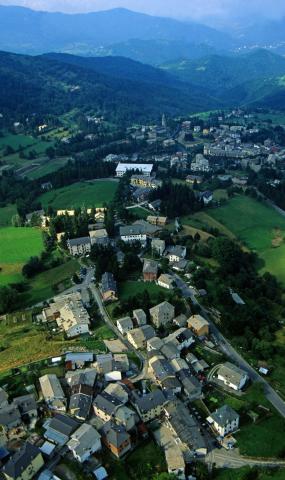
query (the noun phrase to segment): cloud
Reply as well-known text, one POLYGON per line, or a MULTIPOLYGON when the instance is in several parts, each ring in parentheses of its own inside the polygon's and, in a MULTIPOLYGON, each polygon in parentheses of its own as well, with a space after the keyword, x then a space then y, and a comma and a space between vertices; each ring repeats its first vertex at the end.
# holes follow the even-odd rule
POLYGON ((157 15, 169 16, 183 18, 203 19, 205 17, 213 16, 222 18, 239 17, 246 17, 249 21, 254 15, 275 18, 285 15, 285 0, 179 0, 0 0, 0 3, 4 5, 12 5, 16 4, 38 10, 53 11, 59 11, 71 13, 86 12, 101 10, 118 7, 123 7, 142 12, 157 15))

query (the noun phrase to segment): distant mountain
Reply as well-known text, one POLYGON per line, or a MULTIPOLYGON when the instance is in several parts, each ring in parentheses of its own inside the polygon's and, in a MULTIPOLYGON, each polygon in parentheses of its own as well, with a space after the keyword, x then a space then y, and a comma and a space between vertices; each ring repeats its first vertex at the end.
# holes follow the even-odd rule
POLYGON ((205 45, 219 49, 224 49, 226 44, 229 48, 233 43, 229 35, 196 23, 185 23, 172 19, 156 17, 134 12, 124 9, 116 9, 94 13, 69 15, 60 13, 51 13, 35 11, 20 7, 8 7, 0 6, 0 49, 7 51, 29 54, 38 54, 52 51, 93 55, 99 48, 127 42, 132 39, 147 40, 179 42, 196 45, 205 45))
POLYGON ((213 55, 197 60, 182 60, 177 62, 165 64, 161 66, 162 70, 177 76, 180 80, 187 81, 206 88, 213 93, 220 94, 227 90, 231 89, 246 82, 254 80, 270 78, 271 77, 281 76, 285 74, 285 58, 277 55, 265 50, 257 50, 249 54, 234 56, 225 56, 213 55))
POLYGON ((149 65, 157 66, 163 63, 169 62, 179 59, 177 58, 193 59, 197 59, 208 55, 217 53, 217 50, 212 46, 204 44, 197 44, 178 41, 162 40, 147 40, 133 39, 120 43, 104 47, 100 47, 94 50, 93 54, 96 56, 123 56, 149 65))
POLYGON ((38 113, 45 114, 49 113, 58 115, 76 108, 86 112, 92 112, 104 114, 115 121, 128 121, 152 119, 157 119, 164 113, 171 115, 183 114, 217 107, 217 102, 199 88, 182 82, 159 70, 122 58, 93 59, 72 57, 68 55, 48 56, 48 55, 36 57, 0 52, 0 112, 13 115, 38 113))
POLYGON ((285 18, 281 18, 277 20, 271 19, 273 20, 264 19, 259 21, 255 23, 254 22, 240 25, 240 26, 235 33, 236 37, 245 44, 250 45, 270 46, 280 44, 285 44, 285 18))

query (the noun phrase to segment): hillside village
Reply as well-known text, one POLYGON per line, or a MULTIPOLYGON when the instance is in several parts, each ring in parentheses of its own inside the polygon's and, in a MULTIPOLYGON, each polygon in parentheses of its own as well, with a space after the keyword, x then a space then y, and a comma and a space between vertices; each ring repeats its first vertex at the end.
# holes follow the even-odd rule
MULTIPOLYGON (((267 454, 249 447, 247 439, 251 434, 256 440, 265 424, 274 420, 280 424, 276 436, 283 435, 285 408, 283 400, 270 385, 271 357, 259 349, 254 366, 244 350, 224 334, 223 317, 232 312, 233 324, 249 304, 252 309, 254 293, 227 283, 230 274, 218 271, 217 260, 224 256, 229 264, 235 254, 240 265, 248 253, 240 245, 237 253, 229 243, 221 244, 225 238, 211 226, 187 224, 188 216, 203 213, 222 206, 237 195, 261 200, 281 185, 284 171, 285 148, 272 138, 258 139, 263 127, 252 126, 254 115, 239 110, 216 115, 212 122, 199 119, 180 119, 175 134, 168 124, 164 114, 161 125, 133 126, 126 131, 128 141, 142 141, 147 148, 140 153, 108 153, 101 161, 113 173, 107 178, 117 189, 113 200, 100 205, 88 204, 77 207, 70 205, 40 207, 21 216, 17 229, 39 229, 45 236, 46 258, 31 258, 22 269, 28 279, 50 268, 49 259, 61 255, 65 262, 76 261, 77 269, 62 290, 30 306, 35 326, 48 333, 47 342, 63 339, 57 356, 50 356, 29 364, 28 369, 36 372, 29 383, 21 365, 12 370, 19 379, 19 396, 5 376, 0 377, 0 457, 2 478, 9 480, 32 479, 46 480, 72 478, 71 472, 76 472, 76 478, 116 479, 117 460, 128 469, 128 460, 137 453, 142 464, 145 446, 163 451, 163 465, 152 463, 144 473, 147 478, 165 471, 181 480, 202 478, 199 467, 210 473, 215 468, 243 466, 249 457, 252 465, 259 465, 259 460, 275 458, 275 465, 284 467, 281 447, 267 454), (211 285, 221 283, 220 303, 212 302, 211 285), (266 168, 272 175, 266 182, 260 176, 266 168), (146 151, 156 145, 156 154, 146 151)), ((57 190, 49 177, 40 184, 41 195, 52 194, 57 190)), ((273 287, 272 304, 268 308, 276 308, 280 287, 273 287)), ((59 141, 68 147, 73 140, 67 136, 59 141)), ((250 272, 257 284, 258 274, 250 272)), ((234 274, 241 274, 234 263, 234 274)), ((1 176, 6 169, 5 163, 1 168, 1 176)))

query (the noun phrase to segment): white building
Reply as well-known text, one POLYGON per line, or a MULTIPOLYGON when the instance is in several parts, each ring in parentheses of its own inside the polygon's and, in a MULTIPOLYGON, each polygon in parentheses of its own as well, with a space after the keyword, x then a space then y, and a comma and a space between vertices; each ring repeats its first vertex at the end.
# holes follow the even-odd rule
POLYGON ((239 426, 239 416, 229 405, 225 405, 217 410, 208 417, 208 422, 213 425, 214 429, 223 437, 232 432, 236 431, 239 426))
POLYGON ((133 225, 120 227, 120 236, 121 240, 127 243, 132 243, 136 241, 138 241, 142 243, 146 243, 147 239, 146 229, 141 225, 135 224, 133 225))
POLYGON ((69 249, 70 254, 74 256, 78 255, 85 255, 91 251, 91 242, 90 237, 83 237, 79 238, 73 239, 68 240, 67 244, 69 249))
POLYGON ((101 450, 101 438, 99 433, 89 424, 83 423, 71 436, 71 438, 67 444, 68 448, 72 452, 75 459, 82 463, 89 459, 91 455, 100 450, 101 450))
POLYGON ((210 167, 209 162, 202 154, 197 154, 194 161, 191 164, 191 170, 194 172, 208 172, 210 171, 210 167))
POLYGON ((48 374, 39 378, 40 385, 43 396, 48 406, 51 410, 66 411, 66 399, 59 380, 55 374, 48 374))
POLYGON ((121 177, 125 174, 130 171, 138 171, 145 176, 151 176, 151 175, 153 168, 153 164, 148 164, 128 163, 119 163, 116 169, 116 175, 117 177, 121 177))
POLYGON ((235 365, 229 362, 226 362, 219 368, 218 373, 218 380, 222 381, 225 385, 234 390, 237 391, 241 390, 245 385, 248 380, 248 376, 245 372, 235 365))
POLYGON ((126 333, 134 328, 134 327, 133 323, 130 317, 123 317, 125 318, 118 319, 117 322, 117 327, 120 332, 123 335, 128 334, 126 333))

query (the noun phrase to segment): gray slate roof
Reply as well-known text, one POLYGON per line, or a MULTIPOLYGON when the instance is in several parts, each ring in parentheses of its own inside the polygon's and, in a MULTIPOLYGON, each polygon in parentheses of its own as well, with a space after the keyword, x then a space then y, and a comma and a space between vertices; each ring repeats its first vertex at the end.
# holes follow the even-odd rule
POLYGON ((37 447, 28 442, 26 442, 23 446, 18 452, 14 454, 8 462, 3 468, 3 472, 9 477, 13 479, 19 478, 22 474, 28 467, 35 458, 39 455, 40 451, 37 447))
POLYGON ((220 408, 216 410, 212 415, 211 413, 211 417, 219 426, 223 427, 227 426, 228 423, 230 423, 240 417, 239 416, 229 405, 225 405, 220 408))

